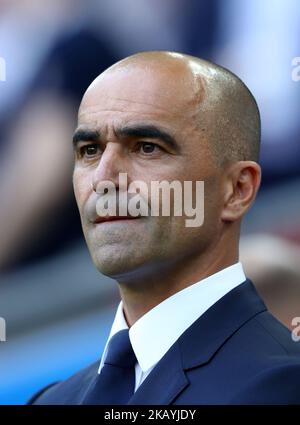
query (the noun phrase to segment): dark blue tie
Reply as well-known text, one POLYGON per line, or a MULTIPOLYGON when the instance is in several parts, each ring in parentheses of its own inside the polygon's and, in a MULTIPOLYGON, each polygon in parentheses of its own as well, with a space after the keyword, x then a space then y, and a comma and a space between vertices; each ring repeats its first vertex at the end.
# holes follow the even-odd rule
POLYGON ((82 404, 112 405, 117 404, 126 404, 134 393, 135 381, 135 368, 136 358, 130 342, 128 329, 125 329, 115 334, 111 339, 108 345, 108 349, 103 368, 85 397, 82 404))

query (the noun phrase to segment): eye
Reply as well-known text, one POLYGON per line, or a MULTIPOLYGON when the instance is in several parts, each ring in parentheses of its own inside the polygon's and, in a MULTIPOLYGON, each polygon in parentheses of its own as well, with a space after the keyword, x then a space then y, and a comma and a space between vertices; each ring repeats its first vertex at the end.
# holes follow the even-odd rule
POLYGON ((153 153, 156 149, 160 149, 161 148, 157 145, 153 143, 149 142, 141 142, 139 143, 138 144, 138 150, 143 153, 145 154, 149 154, 153 153))
POLYGON ((81 157, 85 156, 88 157, 92 157, 96 155, 99 151, 99 146, 96 144, 89 144, 87 145, 81 146, 79 150, 80 154, 81 157))

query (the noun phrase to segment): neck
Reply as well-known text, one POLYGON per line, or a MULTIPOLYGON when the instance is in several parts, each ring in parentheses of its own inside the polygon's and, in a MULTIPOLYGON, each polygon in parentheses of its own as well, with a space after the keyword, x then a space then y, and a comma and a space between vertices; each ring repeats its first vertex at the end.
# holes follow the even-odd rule
POLYGON ((181 260, 152 271, 136 273, 125 280, 119 281, 119 289, 123 305, 124 315, 130 328, 136 321, 153 308, 169 297, 185 288, 210 276, 237 262, 238 260, 238 249, 227 245, 227 249, 216 249, 205 255, 200 255, 181 260))

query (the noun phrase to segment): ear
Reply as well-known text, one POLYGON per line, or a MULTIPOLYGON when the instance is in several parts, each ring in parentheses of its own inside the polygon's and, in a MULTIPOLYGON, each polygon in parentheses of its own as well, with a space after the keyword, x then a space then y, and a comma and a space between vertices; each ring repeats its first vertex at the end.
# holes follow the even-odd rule
POLYGON ((221 217, 222 220, 231 222, 236 221, 243 217, 254 201, 261 182, 261 169, 258 163, 251 161, 240 161, 233 164, 229 165, 225 173, 224 188, 224 202, 221 217))

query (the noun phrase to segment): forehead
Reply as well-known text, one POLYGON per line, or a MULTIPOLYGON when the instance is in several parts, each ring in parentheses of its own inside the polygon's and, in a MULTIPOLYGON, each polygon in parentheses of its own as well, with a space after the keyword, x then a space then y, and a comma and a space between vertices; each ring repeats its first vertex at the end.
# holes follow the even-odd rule
POLYGON ((139 119, 159 122, 166 125, 170 123, 174 125, 181 123, 186 119, 190 119, 197 113, 199 105, 199 88, 195 86, 195 81, 187 71, 181 68, 163 66, 159 68, 143 66, 129 66, 102 74, 93 82, 84 95, 79 111, 78 119, 80 124, 95 125, 106 124, 110 121, 123 121, 127 123, 132 120, 136 121, 139 119))

